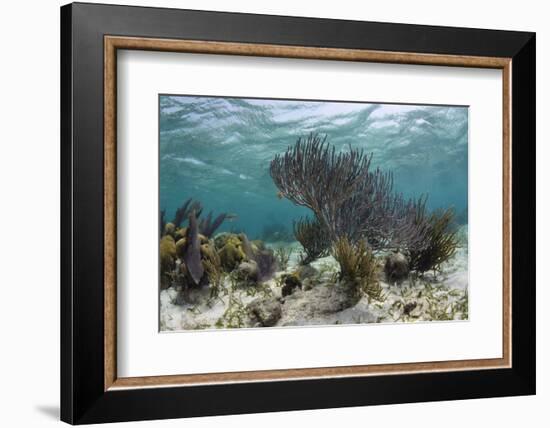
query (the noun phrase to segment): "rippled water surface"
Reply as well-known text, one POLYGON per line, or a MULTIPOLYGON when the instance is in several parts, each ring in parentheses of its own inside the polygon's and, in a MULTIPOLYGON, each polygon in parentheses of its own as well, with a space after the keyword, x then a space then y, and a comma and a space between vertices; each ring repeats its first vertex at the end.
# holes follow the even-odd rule
POLYGON ((166 209, 168 220, 184 200, 191 197, 201 201, 207 211, 231 213, 237 215, 233 221, 224 223, 220 230, 244 231, 252 238, 259 238, 266 227, 278 225, 291 229, 292 220, 310 212, 276 196, 277 190, 269 174, 269 163, 275 154, 283 152, 300 137, 312 132, 327 134, 329 142, 344 152, 351 147, 360 147, 373 155, 373 165, 394 171, 395 189, 409 196, 428 195, 428 207, 433 208, 455 206, 459 221, 466 223, 468 174, 468 111, 467 107, 380 104, 312 101, 246 99, 163 95, 160 99, 160 209, 166 209))

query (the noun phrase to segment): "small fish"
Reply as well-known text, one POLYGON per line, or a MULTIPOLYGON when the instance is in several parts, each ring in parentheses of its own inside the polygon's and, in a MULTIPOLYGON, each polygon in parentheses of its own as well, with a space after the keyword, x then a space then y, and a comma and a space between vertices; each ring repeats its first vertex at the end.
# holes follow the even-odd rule
POLYGON ((238 217, 238 215, 234 213, 228 213, 227 215, 226 213, 225 219, 230 222, 231 222, 237 219, 238 217))
POLYGON ((284 199, 284 195, 280 190, 276 195, 278 199, 284 199))

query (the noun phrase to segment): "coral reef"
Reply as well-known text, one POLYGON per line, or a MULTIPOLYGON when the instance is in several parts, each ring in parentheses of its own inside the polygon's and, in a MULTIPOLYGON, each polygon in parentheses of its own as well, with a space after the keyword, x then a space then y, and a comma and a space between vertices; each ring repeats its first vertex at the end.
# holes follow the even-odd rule
MULTIPOLYGON (((190 288, 184 293, 178 291, 177 281, 172 282, 172 286, 161 291, 161 330, 262 327, 268 315, 257 317, 248 310, 247 305, 253 301, 276 300, 280 303, 281 315, 274 327, 291 326, 428 321, 463 320, 468 319, 467 264, 467 247, 460 247, 455 257, 441 266, 441 272, 437 278, 411 275, 399 286, 384 282, 384 275, 377 270, 375 277, 379 281, 360 294, 359 299, 352 293, 347 280, 340 281, 340 265, 331 255, 304 266, 298 264, 297 258, 291 261, 287 272, 278 272, 273 280, 257 284, 244 283, 236 277, 235 272, 228 274, 224 272, 218 286, 213 286, 211 277, 209 287, 190 288), (294 276, 289 282, 300 280, 303 286, 293 286, 291 294, 282 291, 288 276, 294 276), (374 290, 378 284, 380 288, 376 299, 368 291, 374 290)), ((210 240, 209 244, 202 244, 201 248, 214 249, 214 240, 210 240)), ((206 274, 202 277, 210 277, 203 258, 206 274)), ((275 302, 272 310, 277 311, 275 302)), ((258 246, 251 242, 253 248, 258 246)))
POLYGON ((211 213, 201 221, 197 219, 196 210, 202 210, 200 203, 189 200, 178 210, 178 217, 185 213, 189 213, 187 227, 181 227, 182 219, 177 217, 173 222, 164 224, 164 234, 161 238, 160 249, 161 289, 173 287, 178 290, 176 301, 181 305, 192 302, 197 290, 209 286, 209 298, 216 299, 223 288, 224 279, 229 273, 238 286, 256 287, 273 276, 278 266, 277 259, 272 249, 266 247, 262 241, 250 242, 245 234, 222 233, 213 238, 212 235, 225 218, 225 213, 213 219, 211 213))
MULTIPOLYGON (((233 219, 235 214, 204 215, 203 204, 189 198, 176 211, 172 221, 167 221, 165 210, 159 212, 161 329, 172 330, 182 329, 262 327, 351 323, 405 322, 458 319, 468 319, 467 260, 467 245, 460 245, 467 240, 467 226, 455 231, 456 219, 453 209, 428 212, 426 196, 410 199, 394 191, 393 173, 371 167, 373 155, 350 146, 339 152, 327 141, 327 137, 312 133, 272 159, 269 171, 281 197, 310 210, 310 214, 293 220, 292 232, 274 217, 263 229, 260 240, 250 240, 244 230, 216 233, 224 221, 233 219), (432 270, 435 276, 423 275, 432 270)), ((263 223, 256 223, 246 230, 255 233, 263 223)))

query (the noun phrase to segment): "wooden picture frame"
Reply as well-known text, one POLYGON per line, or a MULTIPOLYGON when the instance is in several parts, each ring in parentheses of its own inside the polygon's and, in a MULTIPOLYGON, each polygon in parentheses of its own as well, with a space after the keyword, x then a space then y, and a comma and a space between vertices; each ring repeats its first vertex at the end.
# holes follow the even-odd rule
POLYGON ((535 34, 529 33, 240 14, 84 4, 75 3, 61 8, 61 54, 62 203, 61 384, 61 419, 73 424, 349 406, 529 394, 535 393, 535 75, 535 34), (503 177, 503 358, 414 363, 238 372, 125 378, 116 375, 116 53, 119 49, 373 62, 502 69, 503 177))

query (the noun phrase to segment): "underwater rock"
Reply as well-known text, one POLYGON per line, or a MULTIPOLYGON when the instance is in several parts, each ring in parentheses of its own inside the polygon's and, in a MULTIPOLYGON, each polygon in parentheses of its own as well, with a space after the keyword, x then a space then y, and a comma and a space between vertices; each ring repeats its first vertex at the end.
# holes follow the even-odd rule
POLYGON ((292 294, 297 288, 301 290, 302 282, 297 274, 284 274, 281 278, 284 284, 282 288, 282 296, 285 297, 292 294))
POLYGON ((246 308, 251 320, 252 326, 271 327, 275 325, 282 316, 282 311, 280 302, 274 297, 268 298, 258 298, 249 303, 246 308))
MULTIPOLYGON (((336 313, 356 305, 358 301, 358 299, 339 284, 333 284, 323 283, 317 285, 309 290, 297 290, 292 294, 286 297, 283 307, 283 314, 285 319, 304 320, 310 320, 336 313)), ((300 322, 298 322, 292 325, 300 325, 300 322)))
POLYGON ((204 272, 203 266, 201 262, 200 243, 197 221, 193 211, 189 217, 189 226, 187 232, 185 249, 183 250, 184 256, 184 261, 188 272, 196 285, 199 285, 204 272))
POLYGON ((410 302, 406 304, 405 304, 403 308, 403 314, 406 315, 410 315, 413 310, 418 306, 417 302, 410 302))
POLYGON ((174 224, 170 222, 171 223, 167 223, 164 228, 164 234, 173 236, 175 232, 176 228, 174 224))
POLYGON ((345 289, 337 285, 331 289, 330 287, 316 287, 309 291, 315 296, 312 304, 315 304, 315 300, 317 300, 317 312, 323 314, 334 313, 355 305, 358 300, 355 296, 350 293, 345 289))
POLYGON ((219 255, 222 267, 228 272, 232 271, 245 259, 245 255, 240 246, 235 245, 232 241, 228 240, 226 244, 223 246, 219 252, 219 255))
POLYGON ((312 278, 306 278, 302 283, 302 289, 305 291, 311 290, 313 288, 314 284, 312 278))
POLYGON ((318 272, 316 268, 308 264, 306 265, 299 265, 294 273, 302 280, 316 276, 318 272))
POLYGON ((254 261, 247 261, 239 264, 235 272, 237 278, 242 281, 256 283, 259 278, 259 272, 257 263, 254 261))
POLYGON ((409 271, 410 273, 408 259, 401 253, 399 252, 395 252, 386 257, 384 269, 385 274, 387 279, 389 283, 401 282, 408 277, 409 271))

